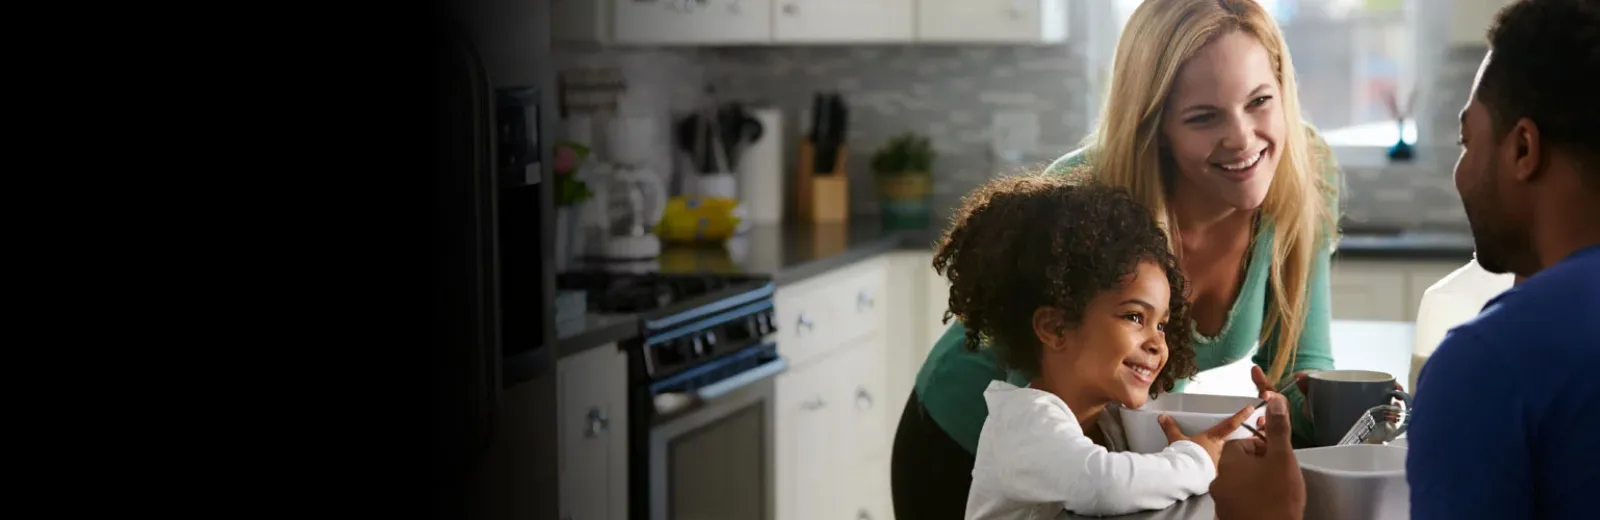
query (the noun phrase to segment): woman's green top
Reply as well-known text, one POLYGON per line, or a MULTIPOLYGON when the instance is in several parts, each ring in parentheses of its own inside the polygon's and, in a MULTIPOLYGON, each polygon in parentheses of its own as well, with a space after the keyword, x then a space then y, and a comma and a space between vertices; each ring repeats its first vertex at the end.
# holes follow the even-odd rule
MULTIPOLYGON (((930 417, 958 443, 970 452, 975 452, 981 427, 988 413, 982 393, 990 380, 1004 379, 1020 387, 1029 383, 1019 373, 1002 371, 993 350, 985 348, 970 353, 964 347, 966 329, 957 319, 937 341, 920 369, 915 382, 915 391, 930 417)), ((1197 366, 1203 371, 1233 363, 1248 355, 1256 347, 1270 300, 1269 273, 1273 236, 1272 222, 1263 220, 1255 237, 1243 283, 1219 334, 1213 338, 1194 333, 1197 366)), ((1331 248, 1325 248, 1316 255, 1310 272, 1307 314, 1294 361, 1286 375, 1305 370, 1327 370, 1335 367, 1331 354, 1329 273, 1331 248)), ((1288 398, 1292 415, 1293 445, 1308 446, 1311 438, 1311 421, 1305 410, 1303 393, 1292 387, 1283 394, 1288 398)), ((1278 347, 1275 334, 1265 340, 1250 361, 1267 370, 1278 347)), ((1080 149, 1057 160, 1046 170, 1058 174, 1083 163, 1085 154, 1080 149)), ((1337 178, 1337 168, 1330 160, 1327 173, 1332 180, 1337 178)), ((1179 380, 1174 392, 1181 392, 1189 380, 1179 380)), ((1314 143, 1323 144, 1313 131, 1314 143)))

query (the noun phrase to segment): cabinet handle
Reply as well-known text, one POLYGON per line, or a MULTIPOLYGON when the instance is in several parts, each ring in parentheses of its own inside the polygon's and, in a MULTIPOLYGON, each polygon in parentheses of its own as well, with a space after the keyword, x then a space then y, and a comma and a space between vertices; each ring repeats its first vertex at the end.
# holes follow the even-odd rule
POLYGON ((867 410, 872 407, 873 401, 872 396, 863 388, 858 388, 856 395, 856 402, 858 409, 867 410))
POLYGON ((591 408, 588 413, 588 427, 584 437, 591 438, 595 438, 608 430, 609 424, 609 420, 603 411, 597 408, 591 408))
POLYGON ((870 514, 866 509, 858 510, 857 520, 873 520, 870 514))
POLYGON ((800 335, 800 331, 810 332, 813 328, 814 324, 812 320, 808 318, 804 312, 801 312, 797 317, 797 322, 796 326, 797 330, 797 336, 800 335))
POLYGON ((863 290, 858 293, 858 312, 862 312, 866 310, 871 309, 875 306, 875 301, 866 290, 863 290))
POLYGON ((804 410, 817 410, 823 408, 827 403, 819 396, 805 402, 801 405, 804 410))
POLYGON ((793 3, 786 3, 782 9, 784 14, 791 16, 797 15, 798 11, 798 6, 793 3))
POLYGON ((1019 4, 1019 0, 1012 0, 1008 9, 1009 16, 1013 20, 1021 20, 1023 13, 1021 7, 1019 4))

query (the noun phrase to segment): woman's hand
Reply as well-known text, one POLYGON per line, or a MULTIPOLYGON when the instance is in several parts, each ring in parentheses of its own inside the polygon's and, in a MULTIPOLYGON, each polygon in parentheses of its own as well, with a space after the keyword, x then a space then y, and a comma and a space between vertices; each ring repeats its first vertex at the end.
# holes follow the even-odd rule
POLYGON ((1208 453, 1215 467, 1220 467, 1220 460, 1223 444, 1226 438, 1240 427, 1254 412, 1255 407, 1246 407, 1233 415, 1223 420, 1212 427, 1191 438, 1184 435, 1174 419, 1164 414, 1158 417, 1158 422, 1164 431, 1169 440, 1169 444, 1184 440, 1188 440, 1201 446, 1208 453))
POLYGON ((1230 441, 1222 449, 1217 478, 1212 482, 1209 491, 1213 499, 1217 518, 1223 520, 1250 520, 1254 519, 1297 520, 1303 517, 1306 495, 1303 478, 1290 441, 1291 430, 1287 398, 1275 392, 1267 393, 1267 413, 1262 417, 1264 421, 1262 431, 1267 440, 1252 438, 1230 441))
MULTIPOLYGON (((1262 369, 1257 365, 1253 365, 1251 374, 1253 382, 1258 390, 1260 398, 1265 399, 1268 393, 1281 393, 1282 389, 1276 387, 1273 383, 1268 381, 1262 369)), ((1304 395, 1308 392, 1308 383, 1306 379, 1308 375, 1314 372, 1314 370, 1305 370, 1293 374, 1295 387, 1304 395)))
MULTIPOLYGON (((1274 387, 1272 383, 1268 381, 1262 369, 1258 365, 1251 368, 1251 373, 1253 382, 1257 388, 1261 399, 1267 399, 1267 394, 1280 393, 1280 389, 1274 387)), ((1309 396, 1308 376, 1316 371, 1312 369, 1293 373, 1295 387, 1299 390, 1302 396, 1309 396)), ((1403 386, 1397 378, 1394 384, 1395 389, 1405 391, 1403 386)), ((1256 422, 1259 430, 1264 421, 1265 416, 1256 422)), ((1307 400, 1301 405, 1308 408, 1311 402, 1307 400)), ((1308 412, 1310 410, 1302 410, 1308 412)))

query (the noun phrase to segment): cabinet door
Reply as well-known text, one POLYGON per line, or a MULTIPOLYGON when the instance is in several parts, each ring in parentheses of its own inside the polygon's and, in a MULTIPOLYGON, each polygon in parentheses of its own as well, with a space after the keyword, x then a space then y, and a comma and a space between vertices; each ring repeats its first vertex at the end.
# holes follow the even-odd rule
POLYGON ((1421 301, 1428 288, 1461 267, 1461 263, 1428 262, 1415 264, 1408 271, 1408 291, 1406 303, 1406 321, 1416 321, 1421 301))
POLYGON ((839 366, 825 362, 803 368, 793 369, 777 378, 777 407, 775 420, 777 507, 778 520, 803 520, 838 517, 843 504, 838 495, 837 448, 847 403, 838 402, 830 390, 840 375, 831 372, 839 366))
POLYGON ((919 41, 936 42, 993 42, 1012 43, 1035 42, 1055 42, 1064 40, 1067 34, 1065 1, 1061 0, 919 0, 917 12, 917 37, 919 41))
POLYGON ((845 375, 832 390, 845 411, 846 421, 840 425, 846 429, 842 434, 846 438, 836 449, 847 466, 855 466, 885 453, 892 442, 889 410, 896 404, 887 394, 887 368, 885 364, 885 347, 881 336, 876 335, 853 342, 825 365, 832 370, 840 370, 845 375))
POLYGON ((642 44, 711 44, 760 43, 771 41, 771 10, 773 0, 610 0, 613 6, 614 20, 612 40, 619 43, 642 44))
POLYGON ((829 43, 911 41, 913 36, 913 0, 776 0, 773 27, 774 40, 781 42, 806 42, 829 43))
POLYGON ((607 344, 558 361, 558 384, 560 457, 559 462, 559 490, 563 517, 575 520, 625 520, 627 516, 627 439, 626 354, 607 344))
POLYGON ((1373 262, 1369 263, 1345 261, 1337 261, 1332 265, 1331 282, 1332 318, 1343 320, 1361 320, 1402 321, 1406 319, 1406 294, 1407 278, 1404 266, 1373 262))
POLYGON ((953 316, 950 323, 944 323, 944 314, 948 309, 950 288, 949 281, 929 266, 924 272, 926 282, 925 321, 925 336, 927 340, 916 355, 919 368, 933 346, 946 332, 950 326, 957 322, 953 316))
POLYGON ((847 520, 894 520, 889 458, 885 455, 855 467, 853 471, 848 472, 853 481, 847 493, 847 502, 849 509, 841 513, 840 518, 847 520))

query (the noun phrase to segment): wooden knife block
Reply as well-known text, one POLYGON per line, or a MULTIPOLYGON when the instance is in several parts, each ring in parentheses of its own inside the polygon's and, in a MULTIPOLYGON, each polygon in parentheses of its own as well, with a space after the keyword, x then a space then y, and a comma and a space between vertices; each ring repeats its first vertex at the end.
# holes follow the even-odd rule
POLYGON ((840 145, 834 163, 825 173, 815 173, 813 157, 815 148, 809 140, 802 140, 799 149, 796 176, 796 210, 800 221, 810 223, 846 223, 849 216, 849 184, 846 166, 848 154, 848 147, 840 145))

